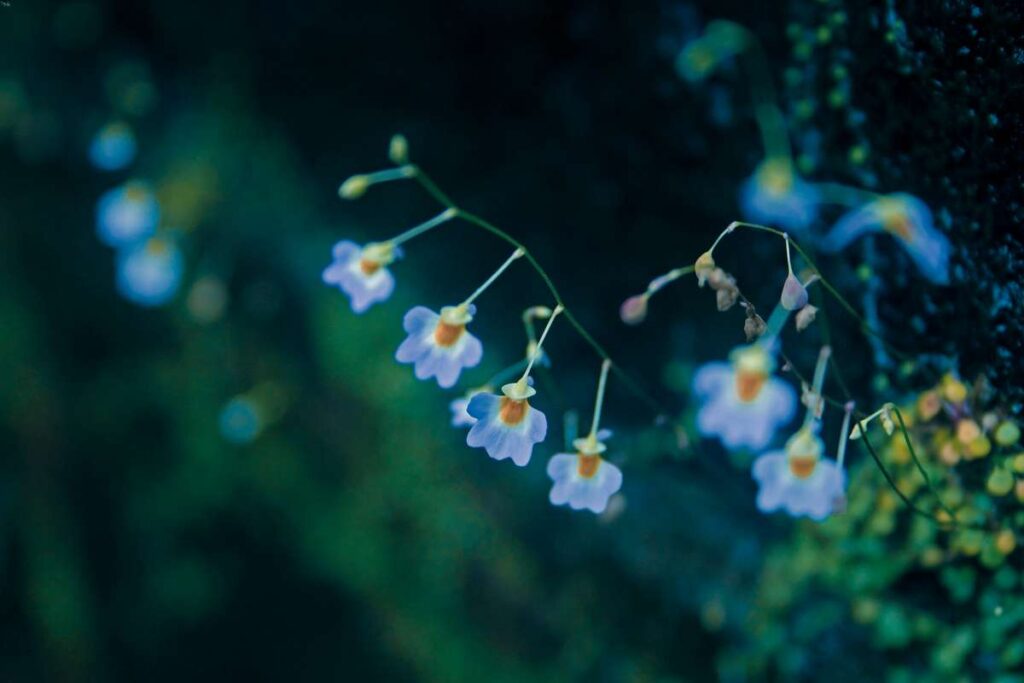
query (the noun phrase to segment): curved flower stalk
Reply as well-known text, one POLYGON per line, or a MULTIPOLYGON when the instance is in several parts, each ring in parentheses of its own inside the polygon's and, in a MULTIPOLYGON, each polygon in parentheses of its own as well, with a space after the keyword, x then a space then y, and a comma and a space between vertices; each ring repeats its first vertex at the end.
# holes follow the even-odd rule
POLYGON ((934 284, 945 285, 949 283, 949 263, 952 249, 948 238, 935 227, 931 211, 922 200, 902 192, 878 197, 850 211, 839 220, 821 242, 821 249, 833 252, 841 250, 853 241, 865 234, 883 232, 892 235, 905 249, 924 277, 934 284))
POLYGON ((604 349, 566 307, 559 292, 543 267, 520 242, 504 231, 482 218, 458 207, 429 177, 420 167, 410 162, 408 143, 403 136, 397 135, 392 138, 389 150, 389 157, 399 168, 352 176, 339 187, 339 195, 346 199, 355 199, 363 195, 367 189, 377 183, 408 179, 416 182, 445 209, 440 215, 382 244, 398 245, 458 217, 468 223, 492 234, 515 247, 543 281, 566 320, 601 359, 611 362, 611 372, 656 414, 661 421, 668 412, 627 373, 614 363, 604 349))
POLYGON ((439 386, 447 389, 455 384, 462 369, 476 366, 481 361, 483 350, 479 339, 467 331, 467 326, 472 320, 477 308, 473 303, 512 263, 523 255, 522 249, 517 249, 476 291, 460 304, 452 306, 444 306, 438 314, 422 306, 416 306, 407 313, 402 323, 409 336, 399 347, 395 355, 397 362, 414 364, 416 378, 421 379, 435 377, 439 386))
POLYGON ((770 452, 757 457, 752 468, 752 475, 759 485, 757 505, 762 512, 773 512, 780 509, 795 517, 805 516, 820 521, 844 507, 845 475, 842 467, 852 403, 847 406, 840 438, 839 454, 835 462, 824 459, 824 444, 817 433, 824 402, 821 391, 831 349, 825 346, 819 355, 811 397, 803 425, 787 442, 784 450, 770 452))
POLYGON ((563 311, 559 305, 555 307, 522 375, 516 382, 503 385, 500 396, 492 393, 477 393, 470 399, 466 411, 475 421, 467 436, 467 446, 484 448, 490 457, 497 460, 510 459, 518 466, 527 466, 532 454, 533 446, 547 438, 547 420, 545 414, 532 406, 528 400, 536 394, 529 374, 541 353, 541 349, 555 319, 563 311))
POLYGON ((622 482, 621 469, 601 458, 606 449, 604 442, 611 436, 611 431, 599 429, 609 364, 606 360, 602 365, 591 428, 587 437, 574 439, 573 444, 576 454, 558 453, 550 459, 547 466, 547 474, 554 482, 548 498, 553 505, 568 505, 575 510, 587 509, 596 514, 604 513, 610 497, 620 489, 622 482))

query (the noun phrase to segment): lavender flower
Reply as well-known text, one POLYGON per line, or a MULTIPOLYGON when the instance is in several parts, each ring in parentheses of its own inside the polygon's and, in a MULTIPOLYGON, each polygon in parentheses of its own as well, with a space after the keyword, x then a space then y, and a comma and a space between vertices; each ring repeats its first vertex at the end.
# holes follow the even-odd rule
POLYGON ((483 351, 481 341, 467 331, 466 326, 472 319, 476 309, 473 304, 455 306, 445 306, 439 315, 423 306, 416 306, 404 316, 403 326, 408 335, 396 352, 396 360, 401 363, 414 364, 416 378, 423 380, 435 377, 439 386, 445 389, 453 386, 457 381, 462 369, 476 366, 481 360, 483 351))

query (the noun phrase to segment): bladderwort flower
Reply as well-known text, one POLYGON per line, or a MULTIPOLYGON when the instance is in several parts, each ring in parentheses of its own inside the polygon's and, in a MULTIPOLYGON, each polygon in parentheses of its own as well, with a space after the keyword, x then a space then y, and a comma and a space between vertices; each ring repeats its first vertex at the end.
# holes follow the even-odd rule
POLYGON ((96 169, 107 171, 114 171, 122 169, 129 165, 134 159, 136 154, 136 141, 131 127, 122 122, 113 122, 106 125, 97 132, 90 144, 88 152, 89 160, 96 169))
POLYGON ((793 168, 792 162, 786 157, 767 158, 742 185, 740 191, 740 208, 745 218, 754 222, 780 226, 785 229, 800 232, 806 230, 817 218, 821 198, 815 186, 802 179, 793 168))
POLYGON ((596 514, 604 513, 610 497, 621 488, 622 474, 620 469, 601 457, 607 448, 603 442, 611 436, 611 431, 598 429, 610 362, 606 360, 602 365, 591 429, 588 437, 575 439, 572 446, 576 449, 576 454, 560 453, 549 459, 546 472, 553 482, 549 497, 550 502, 556 506, 568 504, 573 510, 587 509, 596 514))
MULTIPOLYGON (((788 423, 794 416, 797 402, 795 390, 783 380, 773 377, 775 362, 771 350, 773 332, 769 331, 757 342, 751 345, 738 347, 730 353, 730 362, 713 362, 702 365, 693 378, 693 390, 701 405, 697 414, 697 428, 703 436, 718 437, 723 445, 730 450, 745 448, 757 451, 766 447, 777 429, 788 423)), ((769 324, 770 331, 778 329, 785 320, 786 315, 777 309, 769 324)))
MULTIPOLYGON (((819 522, 845 507, 845 476, 843 465, 853 403, 846 406, 836 462, 824 458, 825 445, 817 433, 818 423, 816 406, 809 407, 803 426, 787 441, 783 451, 773 451, 759 456, 752 465, 752 476, 760 484, 756 504, 761 512, 769 513, 780 509, 795 517, 806 516, 819 522)), ((824 374, 823 365, 827 362, 828 352, 827 346, 819 357, 819 367, 815 373, 815 390, 819 398, 824 374)))
POLYGON ((104 193, 98 200, 96 210, 96 228, 99 239, 106 245, 117 248, 145 239, 154 233, 160 221, 160 206, 155 195, 146 183, 139 181, 130 181, 104 193))
POLYGON ((538 342, 537 349, 531 356, 522 376, 515 382, 501 386, 502 395, 479 393, 473 396, 467 408, 469 415, 477 420, 467 435, 467 443, 471 448, 483 447, 491 458, 498 460, 510 459, 518 466, 528 465, 534 445, 544 440, 547 432, 547 420, 544 413, 530 405, 529 399, 537 393, 532 384, 530 373, 539 356, 546 338, 555 319, 563 309, 559 304, 552 312, 538 342))
POLYGON ((324 283, 336 286, 349 296, 352 312, 362 313, 375 303, 385 301, 394 290, 394 278, 387 267, 397 258, 401 256, 401 250, 390 243, 371 243, 361 247, 351 241, 343 240, 334 245, 332 253, 334 261, 324 269, 322 276, 324 283))
POLYGON ((368 244, 362 247, 349 240, 338 241, 333 248, 333 260, 322 273, 322 279, 325 284, 336 286, 349 297, 352 311, 358 314, 365 312, 374 304, 385 301, 393 293, 395 282, 388 266, 402 255, 401 244, 453 218, 456 214, 452 209, 446 211, 390 240, 368 244))
POLYGON ((868 233, 886 232, 892 235, 901 243, 924 277, 934 284, 945 285, 949 283, 949 264, 951 253, 951 245, 948 239, 934 224, 932 213, 925 203, 911 194, 895 193, 879 197, 845 214, 819 244, 823 250, 834 252, 841 250, 861 236, 868 233))
MULTIPOLYGON (((462 396, 453 400, 449 404, 449 408, 452 414, 450 425, 457 428, 473 426, 478 420, 467 412, 468 405, 473 396, 480 393, 493 393, 494 387, 500 385, 506 380, 517 375, 525 368, 536 349, 536 341, 533 341, 531 346, 528 350, 525 358, 519 362, 503 369, 490 378, 486 383, 481 386, 470 389, 462 396)), ((551 309, 546 309, 549 317, 551 309)))
POLYGON ((421 380, 435 377, 440 388, 448 388, 454 385, 463 369, 473 367, 480 363, 483 351, 481 341, 466 330, 476 311, 474 301, 516 260, 523 256, 523 249, 516 249, 510 257, 472 294, 463 302, 454 306, 446 306, 436 313, 422 306, 416 306, 404 316, 403 326, 408 335, 399 347, 395 356, 399 363, 414 364, 416 378, 421 380))
POLYGON ((167 236, 155 236, 146 240, 126 246, 118 252, 116 263, 116 283, 119 293, 130 301, 142 306, 157 306, 167 303, 176 293, 180 285, 184 271, 185 261, 181 251, 174 239, 167 236))

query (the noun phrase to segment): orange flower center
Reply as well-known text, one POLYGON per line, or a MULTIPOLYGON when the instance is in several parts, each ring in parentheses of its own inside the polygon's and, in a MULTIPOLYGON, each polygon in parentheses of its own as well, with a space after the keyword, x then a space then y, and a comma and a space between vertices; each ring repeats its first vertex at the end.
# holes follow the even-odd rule
POLYGON ((767 375, 765 373, 739 369, 736 373, 736 387, 737 393, 741 401, 750 403, 755 400, 760 393, 767 379, 767 375))
POLYGON ((789 456, 788 463, 791 473, 796 477, 800 479, 806 479, 814 472, 817 461, 817 457, 811 456, 789 456))
POLYGON ((441 320, 435 329, 434 338, 438 346, 445 347, 450 347, 457 343, 465 330, 465 325, 455 325, 447 323, 441 320))
POLYGON ((910 241, 912 236, 912 228, 911 223, 905 213, 895 211, 885 216, 883 222, 883 226, 885 230, 905 241, 910 241))
POLYGON ((525 417, 530 406, 526 400, 518 400, 505 397, 500 398, 499 417, 504 424, 508 426, 515 426, 521 423, 525 417))
POLYGON ((359 264, 359 266, 362 273, 367 276, 371 276, 377 272, 381 267, 381 263, 372 259, 361 258, 359 264))
POLYGON ((579 476, 588 479, 593 477, 597 472, 602 459, 598 454, 590 454, 578 453, 578 462, 577 469, 579 476))

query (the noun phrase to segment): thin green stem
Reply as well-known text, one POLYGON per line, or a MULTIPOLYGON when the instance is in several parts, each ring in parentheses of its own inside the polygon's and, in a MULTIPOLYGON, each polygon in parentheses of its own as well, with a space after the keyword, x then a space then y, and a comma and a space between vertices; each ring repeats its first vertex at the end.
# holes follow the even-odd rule
POLYGON ((930 520, 935 523, 943 527, 954 528, 957 526, 957 521, 954 516, 949 524, 938 519, 932 514, 920 508, 914 503, 899 489, 890 473, 881 461, 881 459, 870 440, 869 436, 865 433, 860 441, 863 447, 867 450, 886 480, 889 485, 906 506, 915 513, 930 520))
POLYGON ((528 362, 527 357, 518 362, 504 368, 493 375, 485 384, 485 386, 492 387, 498 386, 506 380, 516 376, 524 369, 528 362))
POLYGON ((523 249, 517 248, 507 260, 479 287, 460 305, 464 306, 468 306, 475 300, 491 285, 497 280, 512 263, 523 255, 523 249))
POLYGON ((954 511, 945 504, 932 482, 930 477, 917 455, 911 440, 902 415, 898 407, 893 406, 891 410, 896 416, 900 427, 905 444, 917 468, 930 492, 934 495, 939 506, 954 519, 957 519, 954 511))
POLYGON ((533 351, 530 355, 528 363, 519 382, 525 382, 529 375, 537 359, 541 356, 543 344, 551 329, 555 320, 564 309, 559 304, 552 312, 533 351))
POLYGON ((820 350, 813 378, 813 384, 811 388, 812 396, 817 397, 813 404, 808 406, 803 425, 805 428, 810 426, 818 416, 820 405, 823 400, 822 395, 825 373, 831 353, 831 349, 827 346, 823 346, 820 350))
POLYGON ((595 401, 595 405, 590 433, 590 437, 596 437, 599 426, 605 392, 607 378, 610 367, 610 361, 604 360, 602 363, 600 377, 595 401))
POLYGON ((789 136, 784 118, 778 106, 778 101, 770 72, 767 67, 769 63, 757 36, 742 25, 729 22, 733 28, 743 35, 747 46, 744 54, 755 114, 766 156, 792 160, 789 136))
POLYGON ((845 407, 844 413, 844 417, 841 429, 839 444, 837 450, 837 458, 836 463, 839 470, 842 471, 849 439, 848 437, 850 428, 850 424, 852 413, 855 407, 854 401, 849 401, 845 407))
POLYGON ((456 216, 475 226, 491 233, 510 244, 523 250, 524 257, 541 279, 559 306, 563 308, 563 316, 601 359, 611 362, 611 370, 622 383, 654 412, 660 420, 668 414, 654 397, 616 363, 566 306, 558 290, 550 277, 533 255, 524 245, 507 233, 479 216, 460 209, 434 182, 421 168, 415 165, 410 165, 412 178, 418 182, 433 198, 448 209, 454 211, 456 216))
POLYGON ((441 225, 450 220, 456 216, 456 212, 451 209, 447 209, 434 217, 402 233, 389 241, 393 246, 397 246, 441 225))

